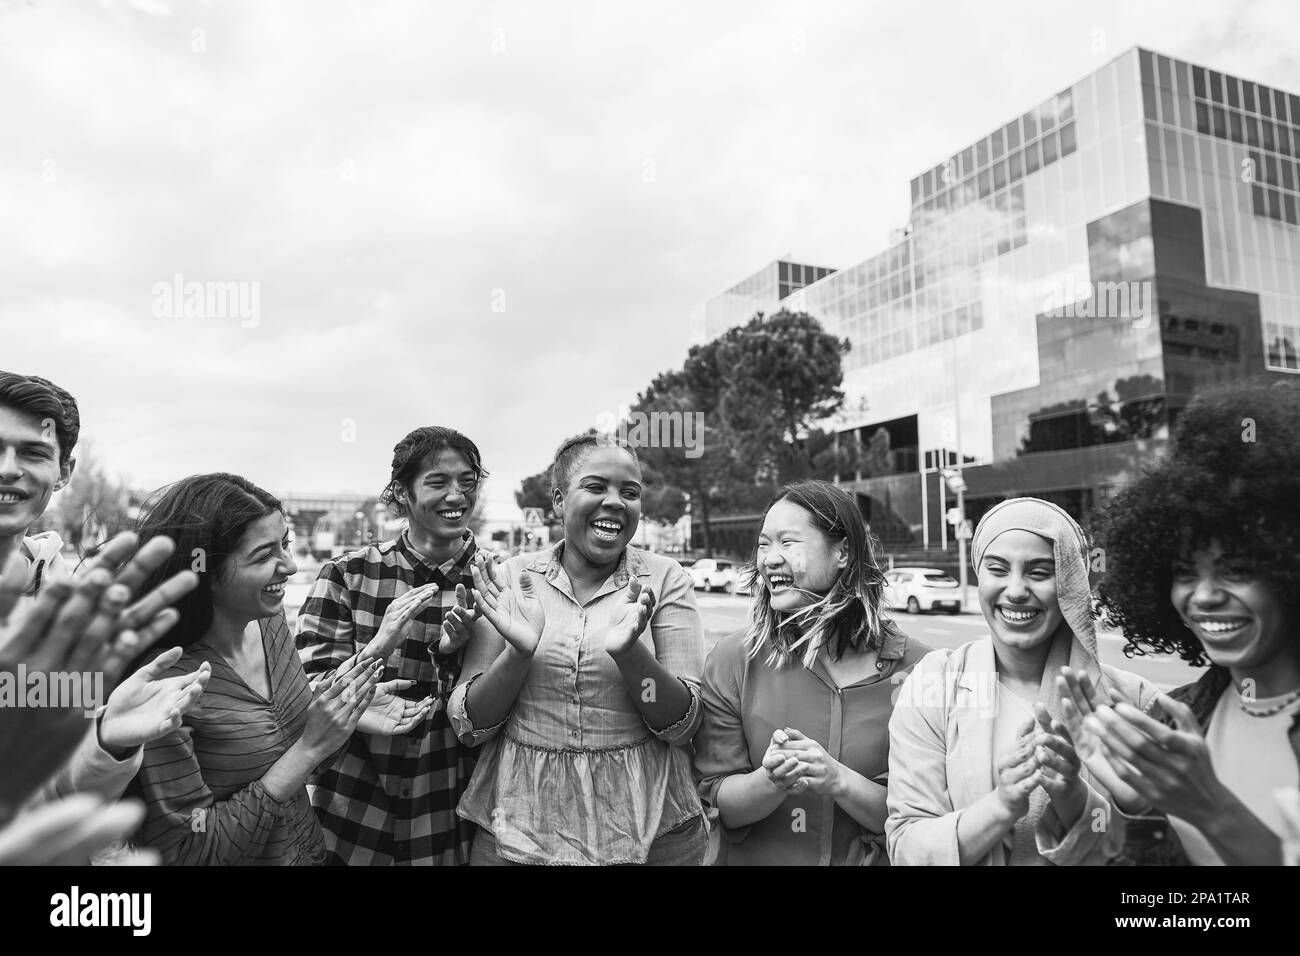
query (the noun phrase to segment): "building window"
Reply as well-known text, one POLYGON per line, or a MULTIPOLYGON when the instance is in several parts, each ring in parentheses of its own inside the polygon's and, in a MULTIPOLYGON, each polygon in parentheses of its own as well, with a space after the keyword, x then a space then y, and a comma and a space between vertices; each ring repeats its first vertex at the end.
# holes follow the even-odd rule
POLYGON ((1268 323, 1268 346, 1267 363, 1269 368, 1273 370, 1300 371, 1300 358, 1297 354, 1296 344, 1300 341, 1300 328, 1274 323, 1268 323))

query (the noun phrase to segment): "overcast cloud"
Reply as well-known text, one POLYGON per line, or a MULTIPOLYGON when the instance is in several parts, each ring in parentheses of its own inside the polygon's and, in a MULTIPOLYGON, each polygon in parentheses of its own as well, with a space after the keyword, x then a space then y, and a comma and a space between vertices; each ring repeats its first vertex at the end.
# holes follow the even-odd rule
POLYGON ((517 481, 545 466, 557 443, 633 398, 657 372, 679 365, 693 339, 692 315, 706 298, 779 256, 843 268, 879 251, 908 216, 908 178, 1136 44, 1290 90, 1300 89, 1296 3, 1286 0, 1228 6, 1218 2, 944 3, 297 3, 41 2, 0 2, 0 210, 0 368, 49 376, 75 393, 100 456, 142 488, 208 469, 235 471, 278 492, 378 491, 395 441, 416 424, 452 424, 478 441, 491 472, 489 514, 511 517, 517 481), (260 319, 156 317, 153 287, 175 277, 260 283, 260 319))

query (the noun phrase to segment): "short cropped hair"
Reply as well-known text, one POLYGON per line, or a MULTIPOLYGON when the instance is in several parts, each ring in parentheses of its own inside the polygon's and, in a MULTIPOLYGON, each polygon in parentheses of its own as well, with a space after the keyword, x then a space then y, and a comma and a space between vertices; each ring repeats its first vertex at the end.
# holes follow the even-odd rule
POLYGON ((611 435, 588 433, 570 438, 557 449, 551 469, 553 488, 565 495, 574 475, 582 463, 595 449, 603 447, 619 447, 628 453, 636 465, 640 466, 638 457, 634 448, 627 442, 611 435))
POLYGON ((18 409, 40 418, 53 420, 60 453, 60 466, 66 466, 78 441, 80 429, 79 409, 75 398, 65 390, 44 378, 0 371, 0 405, 18 409))

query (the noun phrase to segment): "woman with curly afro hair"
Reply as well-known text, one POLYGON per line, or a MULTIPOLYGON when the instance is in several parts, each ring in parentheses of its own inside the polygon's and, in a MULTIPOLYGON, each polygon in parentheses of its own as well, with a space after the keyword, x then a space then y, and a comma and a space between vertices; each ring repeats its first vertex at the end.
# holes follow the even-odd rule
POLYGON ((1113 770, 1112 793, 1123 812, 1153 810, 1167 816, 1179 841, 1151 833, 1149 845, 1180 846, 1191 864, 1277 864, 1281 858, 1279 835, 1289 828, 1276 791, 1292 792, 1300 780, 1300 389, 1287 384, 1252 380, 1204 391, 1181 413, 1171 452, 1116 496, 1098 528, 1109 569, 1100 591, 1100 608, 1128 639, 1127 653, 1169 652, 1207 670, 1202 679, 1160 697, 1145 713, 1125 702, 1102 706, 1086 686, 1071 680, 1081 712, 1084 735, 1098 745, 1113 770))

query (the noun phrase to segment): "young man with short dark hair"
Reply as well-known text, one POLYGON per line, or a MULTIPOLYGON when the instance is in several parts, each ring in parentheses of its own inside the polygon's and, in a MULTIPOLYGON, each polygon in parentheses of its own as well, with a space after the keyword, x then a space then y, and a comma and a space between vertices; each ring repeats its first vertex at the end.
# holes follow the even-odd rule
POLYGON ((0 567, 16 550, 28 566, 28 595, 33 596, 49 578, 69 575, 61 556, 62 541, 54 531, 29 536, 29 530, 44 513, 54 492, 68 485, 76 465, 72 454, 80 432, 79 410, 75 399, 65 390, 42 378, 0 371, 0 567))
MULTIPOLYGON (((79 408, 72 394, 43 378, 0 371, 0 569, 16 552, 25 565, 25 584, 17 607, 4 620, 6 638, 45 587, 72 574, 61 556, 62 540, 56 532, 29 534, 30 528, 42 517, 54 492, 66 487, 75 467, 73 452, 80 433, 79 408)), ((159 735, 172 698, 168 692, 193 683, 206 684, 206 678, 161 681, 146 667, 128 678, 114 690, 70 760, 41 790, 39 800, 50 800, 81 792, 92 792, 111 800, 120 796, 140 767, 143 744, 159 735)), ((120 580, 105 591, 105 600, 121 600, 124 608, 133 587, 120 580)), ((106 549, 118 561, 136 552, 133 545, 116 542, 106 549)), ((185 709, 195 702, 201 687, 186 699, 185 709)), ((167 605, 189 589, 191 585, 166 601, 167 605)), ((159 549, 153 548, 148 561, 155 561, 159 549)), ((132 581, 137 573, 131 570, 125 577, 132 581)))
POLYGON ((471 777, 475 754, 460 744, 446 714, 446 703, 459 677, 463 646, 471 629, 487 625, 469 610, 466 597, 476 545, 468 526, 485 472, 477 445, 455 430, 437 426, 415 429, 396 445, 384 501, 406 518, 408 526, 396 539, 363 548, 326 562, 300 612, 296 629, 300 658, 314 685, 358 653, 385 659, 384 683, 343 752, 309 781, 309 791, 335 862, 353 865, 466 865, 474 826, 456 816, 456 806, 471 777))

